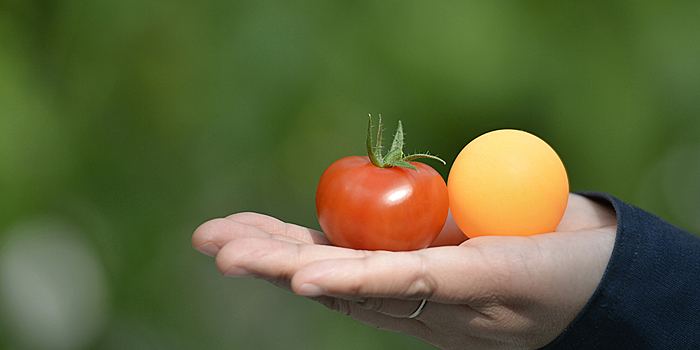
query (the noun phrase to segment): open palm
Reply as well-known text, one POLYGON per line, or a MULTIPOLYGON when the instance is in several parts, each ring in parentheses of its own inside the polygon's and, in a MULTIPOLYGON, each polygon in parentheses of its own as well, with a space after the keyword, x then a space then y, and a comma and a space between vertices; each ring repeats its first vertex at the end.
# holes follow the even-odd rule
MULTIPOLYGON (((613 209, 576 194, 571 194, 564 218, 555 232, 527 237, 495 236, 474 238, 452 246, 439 246, 411 252, 363 251, 331 246, 322 233, 256 213, 241 213, 203 223, 194 233, 192 241, 195 248, 216 258, 217 267, 225 275, 235 277, 253 276, 268 280, 278 286, 308 297, 366 324, 414 336, 441 348, 518 349, 535 349, 544 346, 556 338, 583 308, 594 292, 603 275, 614 245, 616 229, 616 218, 613 209), (418 306, 423 298, 429 300, 424 309, 416 318, 407 318, 418 306)), ((441 236, 453 241, 462 235, 454 225, 446 225, 441 236)))

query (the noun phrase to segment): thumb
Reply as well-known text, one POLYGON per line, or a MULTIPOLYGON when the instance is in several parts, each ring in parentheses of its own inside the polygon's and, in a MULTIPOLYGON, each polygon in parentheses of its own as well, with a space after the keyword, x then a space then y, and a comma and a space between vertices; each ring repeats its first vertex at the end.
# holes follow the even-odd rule
POLYGON ((491 288, 491 273, 476 249, 467 247, 447 246, 408 252, 370 252, 362 257, 320 260, 309 263, 298 270, 291 279, 291 286, 297 294, 308 296, 329 295, 352 299, 372 297, 383 297, 416 300, 427 299, 433 301, 452 303, 479 299, 484 292, 491 288))

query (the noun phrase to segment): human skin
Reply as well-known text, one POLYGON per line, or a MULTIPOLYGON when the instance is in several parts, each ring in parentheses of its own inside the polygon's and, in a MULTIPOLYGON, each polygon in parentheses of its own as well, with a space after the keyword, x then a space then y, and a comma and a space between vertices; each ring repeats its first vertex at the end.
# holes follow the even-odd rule
POLYGON ((193 247, 202 252, 216 257, 217 268, 227 277, 255 277, 267 280, 280 287, 310 298, 330 308, 371 326, 411 335, 443 349, 538 349, 553 341, 577 316, 593 294, 602 277, 613 250, 617 224, 613 208, 571 193, 564 217, 554 232, 527 237, 513 236, 483 236, 464 241, 457 226, 448 222, 439 238, 445 244, 463 242, 458 245, 447 245, 406 252, 361 251, 331 246, 320 232, 255 213, 240 213, 206 222, 196 229, 192 238, 193 247), (422 312, 415 318, 406 318, 418 308, 421 299, 429 300, 422 312))

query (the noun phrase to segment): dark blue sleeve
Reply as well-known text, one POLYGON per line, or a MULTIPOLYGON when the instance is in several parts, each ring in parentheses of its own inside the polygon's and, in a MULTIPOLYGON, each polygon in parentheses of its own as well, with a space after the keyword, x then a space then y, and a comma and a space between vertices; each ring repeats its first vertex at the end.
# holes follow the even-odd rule
POLYGON ((575 320, 559 337, 544 349, 548 350, 561 349, 700 349, 700 238, 670 224, 651 214, 604 193, 586 192, 582 194, 592 199, 611 203, 616 212, 618 223, 617 234, 614 249, 605 273, 595 293, 575 320))

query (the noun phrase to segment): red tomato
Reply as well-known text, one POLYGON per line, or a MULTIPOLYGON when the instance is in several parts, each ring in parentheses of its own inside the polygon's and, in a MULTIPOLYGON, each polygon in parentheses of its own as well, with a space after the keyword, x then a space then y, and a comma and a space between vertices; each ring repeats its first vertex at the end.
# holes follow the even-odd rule
POLYGON ((357 249, 402 251, 426 248, 439 234, 447 218, 449 206, 447 187, 441 175, 430 166, 420 162, 410 162, 416 169, 396 166, 381 168, 374 165, 367 156, 350 156, 338 160, 330 165, 322 175, 317 188, 316 199, 317 216, 321 227, 329 240, 333 245, 357 249))

